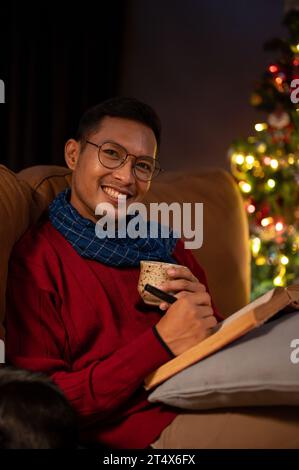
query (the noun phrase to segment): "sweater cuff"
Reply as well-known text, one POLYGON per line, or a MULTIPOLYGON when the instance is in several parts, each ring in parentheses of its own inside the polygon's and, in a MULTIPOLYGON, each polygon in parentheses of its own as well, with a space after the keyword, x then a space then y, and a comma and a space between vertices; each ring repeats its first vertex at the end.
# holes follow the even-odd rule
POLYGON ((161 344, 168 353, 172 359, 176 357, 175 355, 164 341, 158 332, 155 325, 154 327, 153 325, 153 332, 156 337, 161 344))

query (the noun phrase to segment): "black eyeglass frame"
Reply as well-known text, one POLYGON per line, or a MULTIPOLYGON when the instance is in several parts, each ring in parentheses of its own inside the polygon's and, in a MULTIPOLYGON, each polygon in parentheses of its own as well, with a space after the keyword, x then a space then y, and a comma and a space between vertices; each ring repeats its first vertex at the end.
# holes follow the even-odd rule
POLYGON ((135 172, 135 164, 133 167, 133 173, 136 178, 142 181, 146 182, 150 181, 155 178, 162 172, 164 171, 164 169, 160 167, 160 163, 159 160, 152 158, 154 157, 146 156, 137 156, 133 154, 128 153, 126 149, 116 142, 106 141, 101 144, 100 145, 95 143, 88 140, 84 141, 91 145, 96 147, 98 150, 98 158, 99 162, 106 168, 113 169, 121 168, 120 167, 125 164, 126 161, 128 156, 131 156, 135 158, 135 163, 138 158, 147 158, 153 160, 155 165, 155 170, 152 177, 149 179, 143 179, 137 176, 135 172), (125 158, 121 161, 120 165, 115 167, 110 167, 106 165, 101 161, 100 157, 100 153, 102 146, 109 143, 117 146, 124 150, 126 154, 125 158))

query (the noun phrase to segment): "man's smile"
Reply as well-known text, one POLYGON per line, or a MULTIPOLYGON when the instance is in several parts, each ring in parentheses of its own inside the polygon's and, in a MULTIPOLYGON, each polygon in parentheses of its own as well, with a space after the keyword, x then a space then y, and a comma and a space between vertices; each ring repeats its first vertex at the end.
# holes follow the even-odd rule
POLYGON ((117 187, 116 185, 101 185, 101 188, 106 195, 114 201, 117 202, 119 196, 124 196, 128 199, 134 196, 133 191, 129 191, 126 189, 117 187))

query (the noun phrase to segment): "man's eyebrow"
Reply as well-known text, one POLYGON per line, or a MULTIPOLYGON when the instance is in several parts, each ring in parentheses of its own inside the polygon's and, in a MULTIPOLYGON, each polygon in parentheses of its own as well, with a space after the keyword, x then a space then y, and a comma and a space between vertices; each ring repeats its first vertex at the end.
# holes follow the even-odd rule
POLYGON ((147 154, 138 154, 140 155, 130 154, 132 153, 128 151, 126 147, 125 147, 121 144, 117 142, 112 139, 107 139, 109 140, 105 140, 100 144, 98 145, 102 145, 106 143, 111 143, 116 145, 120 147, 125 150, 128 155, 132 155, 138 157, 145 157, 153 159, 155 159, 155 156, 151 156, 147 154))

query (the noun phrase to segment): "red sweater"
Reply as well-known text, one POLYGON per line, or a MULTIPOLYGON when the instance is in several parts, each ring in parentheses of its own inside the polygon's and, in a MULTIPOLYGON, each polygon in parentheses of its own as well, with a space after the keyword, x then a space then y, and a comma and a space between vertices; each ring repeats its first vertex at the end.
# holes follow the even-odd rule
MULTIPOLYGON (((26 232, 16 245, 10 262, 7 293, 6 340, 6 352, 8 361, 18 367, 47 373, 62 390, 79 413, 84 437, 112 448, 143 448, 149 446, 180 411, 163 405, 148 403, 147 394, 142 385, 145 377, 172 357, 167 349, 155 334, 152 327, 162 318, 158 308, 146 306, 140 299, 137 289, 139 268, 117 268, 104 265, 96 261, 83 259, 48 220, 26 232)), ((174 255, 178 263, 188 266, 201 282, 206 283, 204 272, 197 263, 191 253, 183 248, 183 243, 178 242, 174 255)))

